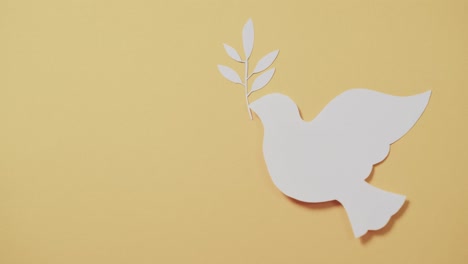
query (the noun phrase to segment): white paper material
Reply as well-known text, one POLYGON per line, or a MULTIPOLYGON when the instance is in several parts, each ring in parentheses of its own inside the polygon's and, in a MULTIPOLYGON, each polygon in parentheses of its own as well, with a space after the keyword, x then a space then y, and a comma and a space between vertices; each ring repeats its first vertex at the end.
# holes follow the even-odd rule
POLYGON ((246 60, 249 59, 253 49, 254 39, 254 30, 253 23, 251 19, 249 19, 245 25, 244 25, 242 34, 243 38, 243 44, 246 60))
POLYGON ((244 50, 244 60, 233 47, 223 44, 229 57, 238 62, 244 64, 244 72, 240 75, 228 66, 218 65, 219 72, 230 81, 243 86, 249 116, 252 120, 251 110, 255 111, 264 125, 264 138, 263 151, 268 170, 276 186, 286 195, 301 201, 313 203, 337 200, 345 207, 356 237, 362 236, 369 230, 376 230, 385 226, 392 215, 399 211, 405 200, 405 196, 384 191, 370 185, 365 180, 370 174, 374 165, 384 160, 389 152, 390 145, 401 137, 415 124, 427 105, 431 92, 405 97, 393 96, 365 89, 353 89, 343 93, 330 102, 312 122, 303 122, 296 105, 289 97, 281 94, 267 95, 250 104, 249 97, 252 93, 265 87, 273 77, 276 68, 268 69, 276 59, 279 50, 270 52, 258 61, 253 71, 249 68, 254 42, 254 30, 253 23, 250 18, 242 29, 242 42, 244 50), (259 73, 250 87, 249 79, 259 73))
POLYGON ((242 84, 242 82, 239 75, 231 68, 223 65, 218 65, 218 68, 220 72, 224 77, 230 81, 238 84, 242 84))
POLYGON ((241 60, 240 56, 234 48, 226 44, 224 44, 224 47, 227 54, 233 59, 238 62, 242 62, 242 58, 241 60))
POLYGON ((276 70, 273 68, 259 75, 253 82, 251 88, 249 85, 249 80, 255 75, 265 70, 273 64, 279 52, 279 49, 269 53, 259 60, 253 71, 249 74, 250 69, 249 68, 250 64, 249 59, 253 49, 254 39, 254 28, 252 20, 250 18, 244 26, 242 32, 242 39, 244 50, 245 59, 243 60, 235 49, 229 45, 225 44, 224 45, 225 50, 229 57, 238 62, 244 64, 243 81, 239 74, 230 67, 222 65, 218 65, 218 68, 221 74, 228 80, 234 83, 243 85, 246 104, 250 119, 252 119, 252 115, 249 106, 249 97, 252 93, 261 89, 267 85, 272 78, 276 70))
POLYGON ((258 73, 264 70, 270 66, 271 66, 274 61, 278 55, 279 51, 280 50, 276 50, 272 52, 271 52, 266 55, 261 59, 260 59, 255 68, 253 72, 254 73, 258 73))
POLYGON ((303 121, 293 100, 282 94, 269 94, 250 104, 250 108, 258 115, 264 125, 264 134, 263 153, 269 173, 274 183, 285 195, 304 202, 314 203, 336 200, 343 205, 349 217, 355 237, 360 237, 370 230, 376 230, 385 226, 389 220, 404 204, 405 196, 384 191, 370 185, 365 180, 370 174, 374 165, 384 160, 389 153, 390 145, 407 133, 420 117, 429 101, 431 92, 405 97, 393 96, 365 89, 351 89, 334 98, 315 119, 309 122, 303 121))
POLYGON ((255 79, 252 85, 251 91, 250 91, 251 93, 258 90, 262 89, 271 79, 272 78, 275 71, 275 68, 273 68, 265 72, 259 76, 255 79))

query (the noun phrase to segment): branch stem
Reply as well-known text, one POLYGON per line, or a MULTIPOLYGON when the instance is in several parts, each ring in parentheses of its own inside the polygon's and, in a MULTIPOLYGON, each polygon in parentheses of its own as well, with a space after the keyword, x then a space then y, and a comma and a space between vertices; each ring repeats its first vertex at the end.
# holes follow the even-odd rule
POLYGON ((245 101, 246 99, 247 108, 249 115, 250 119, 253 120, 253 119, 250 107, 249 106, 249 101, 248 96, 249 98, 250 93, 248 90, 248 80, 250 76, 248 74, 248 58, 246 58, 246 60, 244 62, 245 66, 244 83, 245 101))

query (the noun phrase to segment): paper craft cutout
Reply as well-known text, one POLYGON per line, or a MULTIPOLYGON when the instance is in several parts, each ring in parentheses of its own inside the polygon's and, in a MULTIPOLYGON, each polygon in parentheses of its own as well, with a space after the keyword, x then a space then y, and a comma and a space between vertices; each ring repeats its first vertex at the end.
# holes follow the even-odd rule
POLYGON ((263 73, 255 79, 249 92, 248 80, 254 75, 263 71, 272 65, 278 54, 279 50, 271 52, 265 56, 259 61, 251 74, 248 74, 249 68, 249 59, 253 49, 254 39, 254 31, 252 19, 249 19, 243 28, 242 34, 245 59, 243 61, 237 51, 232 47, 224 43, 224 47, 229 57, 238 62, 244 64, 244 80, 242 81, 240 76, 234 70, 227 66, 221 65, 217 65, 220 72, 225 78, 234 83, 243 85, 244 89, 246 104, 250 119, 253 119, 249 106, 249 100, 248 98, 252 93, 261 89, 272 79, 275 69, 273 68, 263 73))
MULTIPOLYGON (((351 89, 337 96, 324 108, 316 118, 309 122, 303 120, 294 101, 286 95, 277 93, 266 95, 250 104, 248 108, 255 112, 262 122, 264 129, 263 153, 269 173, 275 185, 287 196, 304 202, 315 203, 336 200, 343 205, 348 215, 355 237, 360 237, 370 230, 376 230, 385 226, 393 215, 400 210, 405 201, 406 196, 381 190, 364 181, 371 173, 374 165, 384 160, 389 153, 390 145, 407 133, 417 121, 427 106, 432 91, 412 96, 394 96, 366 89, 351 89)), ((273 75, 274 68, 260 76, 254 81, 251 91, 246 93, 246 98, 252 92, 265 86, 273 75)), ((262 58, 254 70, 265 70, 275 59, 277 54, 273 52, 262 58)), ((234 71, 225 66, 218 66, 220 71, 229 80, 239 84, 240 79, 234 71)), ((250 19, 244 28, 244 48, 248 59, 252 45, 245 45, 247 35, 253 39, 253 29, 245 30, 252 24, 250 19)), ((231 48, 225 49, 233 59, 238 58, 231 48)), ((246 78, 242 84, 246 85, 246 78)))
POLYGON ((343 205, 349 217, 355 237, 360 237, 370 230, 376 230, 385 226, 389 220, 404 204, 405 196, 384 191, 371 186, 365 180, 370 174, 374 165, 384 160, 389 153, 390 145, 403 136, 416 122, 423 112, 428 102, 431 92, 405 97, 398 97, 364 89, 351 89, 334 98, 313 121, 307 122, 303 121, 293 100, 283 94, 273 94, 267 95, 250 104, 250 108, 258 115, 264 126, 263 154, 271 177, 276 186, 286 195, 300 201, 312 203, 336 200, 343 205))

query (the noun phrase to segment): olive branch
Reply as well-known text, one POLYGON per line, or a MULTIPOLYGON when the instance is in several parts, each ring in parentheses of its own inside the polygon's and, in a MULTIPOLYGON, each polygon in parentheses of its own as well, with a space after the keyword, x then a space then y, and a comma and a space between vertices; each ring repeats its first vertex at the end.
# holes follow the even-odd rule
POLYGON ((272 78, 275 71, 275 67, 264 72, 272 64, 278 55, 279 49, 269 53, 259 60, 253 71, 249 75, 249 59, 252 52, 254 41, 254 32, 253 23, 250 18, 243 27, 242 36, 245 58, 243 61, 237 51, 232 47, 224 43, 224 48, 229 56, 229 57, 238 62, 244 64, 244 77, 242 81, 240 76, 230 67, 222 65, 217 65, 220 72, 225 78, 234 83, 243 85, 244 88, 245 98, 250 119, 252 120, 252 114, 249 105, 249 97, 252 93, 265 87, 272 78), (252 76, 262 72, 263 73, 254 80, 250 89, 248 81, 252 76))

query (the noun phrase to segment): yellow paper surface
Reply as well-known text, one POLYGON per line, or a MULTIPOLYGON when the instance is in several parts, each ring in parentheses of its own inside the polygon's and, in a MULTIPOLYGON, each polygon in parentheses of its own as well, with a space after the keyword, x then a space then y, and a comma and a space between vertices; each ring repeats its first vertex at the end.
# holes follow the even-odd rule
POLYGON ((466 263, 468 259, 468 178, 467 159, 468 21, 466 1, 221 1, 213 0, 185 1, 3 0, 0 4, 0 264, 157 263, 433 263, 466 263), (228 65, 239 71, 243 68, 225 54, 222 43, 227 43, 242 53, 241 29, 250 16, 256 29, 252 62, 275 49, 281 50, 275 63, 276 73, 267 87, 252 95, 253 100, 267 93, 280 92, 288 95, 298 104, 305 119, 310 120, 334 97, 347 89, 361 87, 396 95, 410 95, 429 90, 433 91, 428 108, 414 128, 393 146, 387 160, 376 167, 371 183, 383 189, 407 195, 409 202, 388 228, 355 240, 345 212, 338 203, 304 205, 285 197, 271 182, 261 152, 263 129, 259 119, 249 120, 241 87, 225 80, 218 72, 216 64, 228 65))

